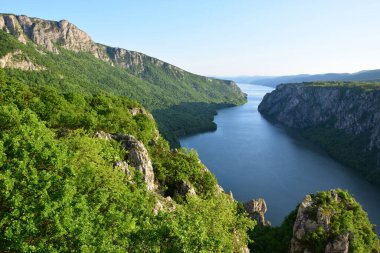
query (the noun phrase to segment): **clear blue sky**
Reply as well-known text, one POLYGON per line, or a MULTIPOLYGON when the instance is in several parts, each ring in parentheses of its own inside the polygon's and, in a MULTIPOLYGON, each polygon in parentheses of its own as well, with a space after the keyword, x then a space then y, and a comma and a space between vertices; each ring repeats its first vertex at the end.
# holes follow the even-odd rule
POLYGON ((67 0, 63 1, 43 0, 1 0, 0 12, 20 14, 54 20, 67 19, 89 34, 96 42, 142 52, 166 61, 198 74, 226 76, 235 75, 278 75, 304 73, 347 72, 380 68, 380 0, 123 0, 67 0))

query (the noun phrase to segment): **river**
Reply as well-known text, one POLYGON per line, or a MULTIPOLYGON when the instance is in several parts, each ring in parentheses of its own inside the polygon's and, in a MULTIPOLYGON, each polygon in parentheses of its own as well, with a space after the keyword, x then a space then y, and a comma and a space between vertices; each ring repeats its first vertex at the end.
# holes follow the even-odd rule
POLYGON ((347 189, 366 210, 372 223, 380 225, 380 188, 373 186, 351 169, 344 166, 335 161, 324 152, 312 144, 300 138, 291 136, 280 126, 271 124, 261 116, 257 109, 264 95, 273 89, 267 87, 248 84, 239 84, 242 90, 248 94, 248 103, 241 106, 219 110, 215 119, 218 129, 214 132, 205 133, 183 138, 179 141, 183 147, 196 149, 202 161, 216 176, 220 185, 227 191, 232 191, 235 198, 240 201, 246 201, 253 198, 263 198, 267 201, 268 210, 265 217, 274 225, 279 225, 287 214, 295 208, 297 203, 301 202, 306 194, 336 188, 347 189))

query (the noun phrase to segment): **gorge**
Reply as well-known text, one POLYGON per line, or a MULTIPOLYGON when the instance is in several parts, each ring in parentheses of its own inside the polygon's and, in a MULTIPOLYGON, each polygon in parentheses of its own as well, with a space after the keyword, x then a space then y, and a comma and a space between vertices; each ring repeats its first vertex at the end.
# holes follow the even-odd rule
MULTIPOLYGON (((327 157, 320 149, 300 139, 289 138, 283 128, 271 125, 258 114, 256 107, 268 89, 258 86, 240 86, 249 94, 249 103, 245 105, 247 97, 234 82, 193 74, 168 63, 141 53, 96 43, 84 32, 66 20, 52 21, 11 14, 0 14, 0 252, 249 252, 322 252, 379 252, 379 240, 365 211, 348 192, 334 188, 340 187, 349 189, 369 213, 372 223, 377 223, 378 192, 367 182, 327 157), (213 134, 218 140, 206 140, 197 148, 206 166, 196 153, 179 147, 178 137, 216 129, 216 122, 221 127, 213 134), (270 227, 267 218, 276 226, 290 212, 282 227, 270 227), (219 112, 219 116, 213 121, 216 109, 233 107, 219 112), (271 249, 259 251, 258 246, 271 249), (211 161, 222 162, 216 166, 211 161), (268 217, 263 217, 268 208, 268 217)), ((181 139, 185 147, 188 140, 197 136, 181 139)))
MULTIPOLYGON (((295 134, 291 134, 279 125, 273 125, 260 115, 257 109, 265 94, 272 92, 273 88, 248 84, 239 84, 243 91, 248 94, 248 103, 237 107, 220 110, 215 119, 218 129, 214 132, 201 134, 180 139, 182 146, 196 149, 199 153, 201 159, 217 177, 221 185, 227 191, 231 190, 237 200, 246 201, 253 197, 257 198, 261 197, 266 200, 268 207, 267 218, 274 225, 279 225, 287 214, 303 199, 306 193, 337 188, 348 189, 355 197, 368 213, 372 223, 380 224, 380 204, 378 200, 380 192, 379 188, 367 182, 363 176, 351 169, 340 164, 319 148, 295 134)), ((275 107, 280 111, 282 107, 275 107)))

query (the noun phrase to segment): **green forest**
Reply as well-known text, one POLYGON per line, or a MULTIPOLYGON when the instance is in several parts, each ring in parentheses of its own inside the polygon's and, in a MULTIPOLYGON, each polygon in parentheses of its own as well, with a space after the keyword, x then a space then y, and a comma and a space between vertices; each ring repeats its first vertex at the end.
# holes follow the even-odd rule
MULTIPOLYGON (((249 218, 242 205, 218 190, 217 180, 200 161, 195 151, 180 149, 171 150, 167 142, 158 135, 155 122, 149 114, 132 115, 131 110, 142 107, 136 102, 125 97, 103 93, 94 95, 75 92, 62 92, 51 86, 30 87, 7 75, 0 69, 0 235, 0 252, 240 252, 248 242, 251 252, 287 252, 292 234, 292 230, 297 208, 288 216, 280 227, 261 227, 249 218), (125 159, 126 154, 117 141, 97 138, 93 134, 100 130, 111 133, 126 133, 136 136, 147 148, 152 161, 158 189, 155 193, 147 190, 140 172, 132 168, 132 177, 114 167, 115 162, 125 159), (194 187, 196 195, 176 195, 179 182, 188 182, 194 187), (153 211, 158 200, 164 200, 165 196, 172 199, 163 210, 157 213, 153 211)), ((339 192, 346 204, 335 205, 324 192, 314 196, 319 204, 339 211, 334 224, 334 235, 348 230, 356 235, 352 252, 368 252, 378 247, 378 241, 366 214, 347 192, 339 192)), ((304 240, 307 245, 323 245, 332 237, 320 231, 304 240)))
POLYGON ((77 93, 62 93, 53 87, 43 86, 33 88, 5 76, 1 70, 0 85, 0 218, 0 252, 7 252, 155 252, 207 252, 236 251, 247 243, 247 229, 252 228, 254 224, 227 195, 218 191, 216 179, 210 172, 206 171, 194 151, 189 152, 183 149, 170 150, 167 142, 159 136, 155 143, 150 142, 157 135, 154 119, 144 114, 132 116, 129 109, 139 107, 138 103, 123 97, 108 94, 84 95, 77 93), (108 141, 93 137, 96 130, 132 134, 145 144, 149 151, 162 194, 173 198, 175 209, 169 212, 152 213, 158 194, 146 190, 141 173, 134 171, 132 180, 114 166, 115 161, 123 160, 126 155, 116 140, 108 141), (176 183, 182 181, 190 182, 196 190, 197 196, 173 196, 176 183))
MULTIPOLYGON (((178 137, 216 128, 213 118, 217 109, 244 103, 247 98, 234 83, 195 75, 178 69, 168 64, 156 65, 151 57, 143 56, 144 71, 114 66, 95 57, 89 53, 68 51, 57 45, 59 53, 50 52, 28 40, 26 44, 21 43, 14 37, 0 30, 0 58, 17 50, 23 53, 17 55, 19 61, 26 60, 44 69, 36 71, 27 71, 13 68, 0 68, 0 252, 216 252, 247 252, 248 248, 253 252, 288 252, 298 208, 291 212, 278 227, 262 226, 255 220, 250 218, 243 205, 221 189, 216 178, 200 160, 196 151, 179 148, 178 137), (100 132, 112 135, 131 135, 145 147, 153 168, 155 189, 148 191, 143 172, 129 164, 127 172, 116 165, 120 162, 126 162, 131 152, 124 148, 123 143, 115 138, 99 138, 100 132), (183 193, 184 185, 192 190, 183 193)), ((322 252, 321 247, 335 238, 338 234, 350 231, 354 236, 351 241, 350 252, 379 252, 379 241, 361 206, 345 191, 338 191, 343 202, 335 203, 328 194, 323 192, 312 195, 316 203, 323 208, 334 211, 333 229, 328 233, 319 229, 307 236, 304 242, 318 252, 322 252)), ((315 209, 309 215, 314 218, 315 209)))
POLYGON ((120 66, 113 66, 108 63, 98 59, 89 53, 83 52, 76 53, 59 47, 59 54, 50 52, 31 42, 26 45, 22 44, 13 36, 0 30, 0 57, 16 50, 21 50, 23 54, 18 57, 26 57, 36 65, 45 67, 47 71, 24 71, 17 69, 4 69, 9 76, 30 86, 37 87, 45 84, 65 92, 78 92, 84 94, 95 94, 99 92, 103 92, 126 97, 136 100, 155 115, 160 132, 170 143, 174 147, 179 147, 178 137, 189 134, 197 133, 201 131, 215 130, 216 126, 212 121, 217 109, 224 107, 245 103, 246 97, 235 84, 231 82, 196 75, 177 69, 166 63, 158 66, 152 63, 154 58, 143 55, 143 61, 144 71, 140 73, 120 66))

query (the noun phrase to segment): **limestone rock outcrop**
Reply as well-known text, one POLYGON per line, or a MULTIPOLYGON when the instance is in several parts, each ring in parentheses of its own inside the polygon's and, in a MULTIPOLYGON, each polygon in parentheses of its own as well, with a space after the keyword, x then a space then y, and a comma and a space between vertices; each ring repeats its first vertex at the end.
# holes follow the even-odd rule
POLYGON ((47 68, 35 64, 30 60, 28 56, 24 55, 22 51, 21 50, 17 50, 9 53, 0 58, 0 68, 10 68, 23 70, 30 71, 39 71, 44 70, 47 68))
POLYGON ((270 222, 265 219, 265 214, 267 211, 267 206, 265 200, 261 198, 257 198, 259 199, 253 199, 249 201, 244 204, 246 210, 251 218, 257 220, 259 225, 263 226, 267 226, 270 225, 270 222))
POLYGON ((0 29, 13 35, 18 38, 19 41, 25 44, 28 39, 41 46, 47 50, 55 53, 59 53, 57 46, 76 52, 88 52, 92 54, 96 57, 105 61, 109 61, 107 54, 95 43, 92 40, 87 34, 66 20, 62 20, 58 22, 24 16, 20 16, 8 14, 0 15, 0 29))
POLYGON ((156 187, 154 183, 154 175, 152 163, 148 153, 143 143, 137 140, 134 136, 130 135, 125 135, 119 134, 121 135, 115 135, 113 138, 121 142, 122 147, 128 151, 127 160, 131 166, 135 167, 139 171, 143 174, 145 183, 146 183, 148 190, 154 190, 156 187))
POLYGON ((325 249, 325 253, 347 253, 349 252, 349 248, 350 234, 348 233, 340 235, 334 240, 334 241, 327 244, 325 249))
POLYGON ((103 139, 108 141, 113 139, 119 141, 121 145, 127 152, 126 161, 117 161, 114 166, 118 168, 122 171, 129 177, 131 174, 129 168, 129 164, 135 168, 142 173, 145 182, 148 190, 153 191, 157 188, 154 181, 154 173, 152 163, 148 152, 143 143, 139 141, 132 135, 116 134, 115 135, 107 133, 103 131, 98 131, 93 135, 97 138, 103 139))
MULTIPOLYGON (((291 242, 290 253, 311 253, 313 252, 305 241, 308 235, 318 229, 322 229, 329 234, 331 230, 331 226, 330 222, 335 214, 335 210, 321 208, 313 199, 311 195, 307 195, 299 206, 296 219, 293 228, 293 235, 291 242)), ((348 253, 351 234, 349 233, 345 233, 337 236, 325 245, 325 253, 348 253)), ((328 192, 332 197, 332 201, 336 202, 340 202, 341 200, 335 190, 332 190, 328 192)))
POLYGON ((139 52, 127 50, 126 49, 110 47, 103 47, 106 52, 113 65, 117 65, 129 70, 133 73, 138 76, 142 76, 148 65, 153 65, 164 69, 173 72, 180 80, 184 73, 184 70, 153 57, 148 56, 139 52))
POLYGON ((155 201, 156 199, 155 205, 153 209, 153 213, 156 215, 160 212, 171 212, 176 210, 176 204, 172 199, 170 196, 164 197, 162 195, 156 194, 155 197, 155 201))
POLYGON ((131 176, 131 172, 130 172, 128 163, 124 161, 119 161, 115 163, 114 167, 119 169, 126 174, 126 175, 129 179, 131 176))
POLYGON ((32 18, 24 15, 0 14, 0 29, 15 36, 21 42, 26 44, 29 39, 36 44, 51 52, 59 54, 59 47, 76 52, 87 52, 104 61, 112 65, 120 66, 129 70, 136 75, 143 74, 146 66, 150 64, 161 67, 166 70, 170 70, 180 78, 185 71, 177 67, 150 56, 141 53, 120 48, 110 47, 96 43, 92 40, 90 36, 71 23, 66 20, 56 21, 45 20, 37 18, 32 18))

